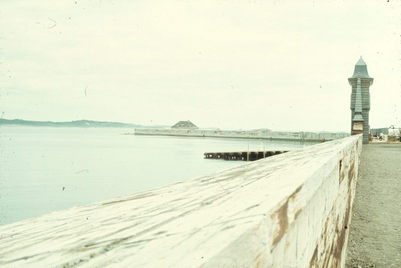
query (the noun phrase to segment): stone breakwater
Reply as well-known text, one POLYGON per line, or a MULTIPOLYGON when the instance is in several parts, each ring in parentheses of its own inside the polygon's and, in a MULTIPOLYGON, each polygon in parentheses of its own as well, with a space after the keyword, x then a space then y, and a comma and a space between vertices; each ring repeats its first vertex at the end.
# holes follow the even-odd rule
POLYGON ((191 129, 135 129, 135 135, 149 135, 172 136, 204 137, 233 138, 260 139, 279 140, 302 141, 326 141, 338 139, 350 136, 348 133, 338 132, 288 132, 282 131, 260 130, 256 131, 224 130, 213 130, 191 129))
POLYGON ((7 267, 204 267, 344 267, 351 211, 359 169, 359 158, 362 146, 362 134, 312 146, 271 157, 196 179, 133 195, 86 206, 77 207, 0 227, 0 266, 7 267))

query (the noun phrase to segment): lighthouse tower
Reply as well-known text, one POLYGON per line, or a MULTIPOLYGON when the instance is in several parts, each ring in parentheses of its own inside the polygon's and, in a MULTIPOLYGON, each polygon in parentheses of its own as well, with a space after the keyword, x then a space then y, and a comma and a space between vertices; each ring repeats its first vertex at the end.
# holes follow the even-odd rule
POLYGON ((370 77, 367 70, 367 65, 361 57, 356 64, 354 70, 353 76, 350 78, 348 80, 352 88, 351 101, 351 134, 353 135, 363 133, 363 143, 368 143, 369 127, 370 96, 369 89, 373 82, 373 78, 370 77))

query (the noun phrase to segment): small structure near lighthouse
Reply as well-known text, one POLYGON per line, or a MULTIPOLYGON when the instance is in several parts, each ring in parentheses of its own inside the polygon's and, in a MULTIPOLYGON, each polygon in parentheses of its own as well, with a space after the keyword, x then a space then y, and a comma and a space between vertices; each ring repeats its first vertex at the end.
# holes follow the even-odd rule
POLYGON ((370 77, 367 70, 367 65, 361 57, 356 64, 354 70, 353 76, 350 78, 348 80, 352 88, 351 101, 351 134, 353 135, 363 133, 363 143, 369 143, 369 122, 370 100, 369 86, 373 84, 373 78, 370 77))
POLYGON ((198 127, 190 121, 188 120, 186 121, 180 121, 176 123, 176 124, 171 127, 173 129, 198 129, 198 127))

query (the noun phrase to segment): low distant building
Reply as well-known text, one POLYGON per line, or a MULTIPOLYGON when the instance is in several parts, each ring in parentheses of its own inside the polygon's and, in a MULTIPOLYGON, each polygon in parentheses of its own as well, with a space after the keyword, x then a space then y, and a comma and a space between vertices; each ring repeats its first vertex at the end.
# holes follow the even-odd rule
POLYGON ((386 135, 391 136, 400 136, 401 134, 401 128, 396 128, 392 126, 388 128, 374 128, 370 130, 371 135, 374 136, 386 135))
POLYGON ((388 135, 389 133, 388 128, 372 128, 371 130, 370 128, 370 132, 372 136, 388 135))
POLYGON ((171 127, 173 129, 198 129, 198 127, 190 121, 189 120, 187 121, 180 121, 176 123, 176 124, 171 127))

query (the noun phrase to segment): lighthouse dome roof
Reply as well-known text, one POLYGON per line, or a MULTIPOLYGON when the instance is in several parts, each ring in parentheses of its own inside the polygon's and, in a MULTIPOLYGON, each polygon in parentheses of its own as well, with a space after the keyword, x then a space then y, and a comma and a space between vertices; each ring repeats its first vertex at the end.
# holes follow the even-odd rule
POLYGON ((350 78, 371 78, 368 73, 367 68, 367 66, 365 62, 361 56, 360 58, 356 64, 354 68, 354 72, 352 77, 350 78))

